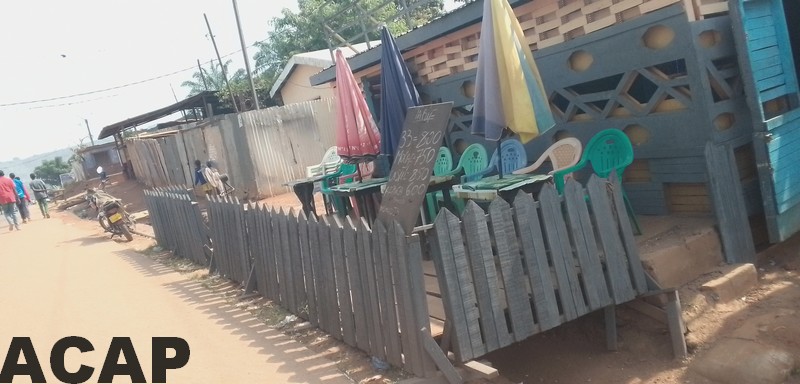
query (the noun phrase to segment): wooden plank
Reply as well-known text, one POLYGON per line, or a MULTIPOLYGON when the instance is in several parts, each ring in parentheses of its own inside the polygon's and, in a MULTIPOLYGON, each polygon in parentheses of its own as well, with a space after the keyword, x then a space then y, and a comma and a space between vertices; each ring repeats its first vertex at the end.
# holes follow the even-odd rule
POLYGON ((422 248, 419 235, 406 236, 401 225, 396 220, 390 234, 399 242, 404 241, 406 246, 406 252, 400 254, 397 265, 405 266, 408 285, 408 294, 410 295, 413 312, 413 324, 416 331, 409 334, 411 338, 411 344, 416 345, 416 349, 421 361, 423 377, 434 377, 436 370, 432 358, 425 353, 424 340, 433 339, 426 329, 429 325, 429 314, 425 299, 426 295, 423 285, 422 254, 422 248))
POLYGON ((674 357, 681 360, 688 357, 687 347, 684 335, 684 330, 680 300, 680 299, 677 291, 672 291, 667 294, 668 295, 666 307, 667 320, 673 349, 674 357))
POLYGON ((515 341, 521 341, 534 334, 536 330, 530 301, 523 273, 523 267, 514 224, 509 204, 502 199, 495 199, 490 205, 489 210, 495 242, 500 263, 500 268, 512 330, 512 334, 515 341))
POLYGON ((506 323, 503 308, 500 302, 496 267, 494 255, 491 248, 491 239, 485 217, 485 213, 474 201, 469 201, 463 214, 464 225, 470 265, 472 270, 480 315, 480 319, 485 340, 488 350, 492 351, 508 345, 512 342, 506 323))
POLYGON ((389 252, 389 241, 388 234, 382 222, 376 222, 373 231, 373 248, 377 250, 375 254, 376 260, 376 270, 379 289, 379 303, 381 307, 381 321, 384 338, 387 361, 396 366, 402 366, 402 352, 400 338, 400 330, 398 326, 397 307, 394 288, 396 286, 392 277, 393 268, 391 261, 396 259, 391 258, 389 252))
POLYGON ((401 314, 400 319, 400 324, 402 335, 402 345, 405 364, 405 369, 419 377, 424 377, 423 357, 420 352, 422 347, 420 343, 418 330, 422 327, 417 327, 415 316, 415 310, 409 278, 407 249, 405 236, 392 225, 389 229, 389 245, 393 251, 392 258, 397 261, 396 277, 398 306, 398 312, 401 314))
POLYGON ((429 336, 429 331, 424 328, 418 332, 422 338, 423 347, 427 354, 432 358, 439 370, 443 373, 450 384, 459 384, 463 383, 463 380, 452 364, 442 350, 438 346, 433 338, 429 336))
POLYGON ((379 308, 376 295, 377 288, 375 278, 372 244, 371 239, 371 231, 363 218, 358 222, 357 233, 358 242, 361 248, 359 254, 361 265, 360 269, 362 284, 364 288, 365 308, 367 331, 370 347, 369 353, 377 353, 377 350, 383 346, 382 337, 380 326, 379 308))
POLYGON ((611 172, 610 178, 612 194, 617 220, 625 249, 625 253, 628 264, 629 272, 633 279, 634 287, 639 294, 643 294, 648 291, 647 281, 644 269, 641 260, 637 243, 634 237, 632 224, 627 212, 625 202, 623 197, 624 193, 623 188, 615 172, 611 172))
POLYGON ((311 272, 306 281, 309 290, 308 294, 310 299, 312 291, 314 295, 314 299, 309 301, 309 321, 314 325, 319 327, 321 322, 320 308, 324 305, 323 300, 323 293, 321 290, 320 280, 325 272, 321 269, 320 258, 319 227, 316 217, 312 215, 307 222, 309 240, 309 261, 311 272))
POLYGON ((324 311, 327 327, 327 332, 332 336, 341 340, 341 324, 339 316, 339 308, 336 287, 336 278, 333 263, 332 247, 333 227, 336 223, 323 219, 323 223, 319 231, 321 247, 321 262, 322 270, 326 271, 322 278, 324 293, 324 311))
POLYGON ((604 316, 606 333, 607 349, 611 351, 616 351, 618 348, 618 336, 617 332, 616 311, 616 306, 612 304, 604 308, 604 316))
POLYGON ((426 295, 426 300, 429 313, 431 318, 437 319, 442 321, 446 321, 446 314, 443 302, 440 298, 429 295, 426 295))
POLYGON ((750 228, 740 180, 735 165, 735 160, 732 149, 727 145, 716 145, 712 143, 707 143, 705 151, 709 170, 713 170, 708 173, 709 187, 711 194, 725 257, 729 263, 746 263, 755 261, 755 249, 750 232, 750 228))
MULTIPOLYGON (((590 310, 597 310, 611 304, 611 298, 608 292, 607 284, 605 280, 594 233, 594 226, 591 220, 586 203, 584 189, 576 180, 570 179, 566 183, 565 195, 568 220, 574 241, 576 251, 581 269, 581 275, 584 281, 585 292, 590 310)), ((600 221, 601 225, 605 223, 600 221)))
POLYGON ((311 302, 315 301, 315 294, 313 284, 308 280, 313 279, 313 272, 309 255, 309 245, 308 222, 306 214, 301 210, 298 215, 298 228, 301 270, 300 271, 300 289, 302 290, 300 302, 301 312, 304 318, 310 321, 311 317, 309 313, 312 306, 311 302))
POLYGON ((262 206, 256 203, 251 203, 248 207, 249 214, 248 215, 249 221, 247 224, 248 238, 250 243, 251 255, 254 264, 258 291, 264 298, 268 298, 268 286, 264 262, 266 245, 265 244, 262 225, 263 219, 263 213, 262 206))
POLYGON ((360 268, 360 259, 359 255, 360 249, 357 242, 356 231, 349 216, 344 223, 343 242, 348 270, 348 274, 350 285, 351 302, 353 309, 356 342, 355 346, 364 351, 369 351, 369 341, 366 320, 366 311, 364 293, 365 293, 362 282, 360 268))
POLYGON ((237 271, 239 275, 239 282, 243 284, 247 290, 248 279, 250 275, 251 267, 251 261, 249 251, 246 247, 246 243, 245 238, 246 230, 244 227, 244 206, 240 203, 236 197, 230 207, 231 211, 236 223, 234 230, 234 237, 236 253, 237 271))
POLYGON ((290 221, 290 236, 294 236, 291 242, 292 251, 291 258, 291 268, 294 293, 296 310, 294 313, 299 315, 306 312, 305 307, 307 300, 306 292, 303 274, 302 254, 300 240, 301 236, 299 232, 306 227, 300 227, 297 215, 292 211, 290 211, 289 219, 290 221))
POLYGON ((492 380, 500 377, 499 371, 495 368, 477 361, 472 361, 467 362, 462 366, 471 372, 473 376, 476 376, 481 379, 488 380, 492 380))
POLYGON ((586 313, 587 309, 585 305, 575 269, 575 263, 568 234, 562 213, 561 203, 554 186, 547 184, 542 189, 539 196, 545 232, 550 249, 551 257, 556 274, 559 295, 566 320, 572 320, 586 313))
POLYGON ((281 305, 287 309, 291 309, 294 305, 294 299, 291 280, 289 260, 289 245, 288 222, 288 218, 282 208, 276 218, 280 235, 280 253, 277 254, 278 268, 281 296, 281 305))
POLYGON ((247 205, 247 213, 245 216, 245 225, 247 229, 247 240, 253 262, 256 285, 257 291, 264 297, 266 297, 266 291, 265 287, 266 281, 263 275, 262 269, 263 265, 262 258, 262 251, 260 243, 260 237, 258 231, 258 222, 259 218, 258 211, 258 205, 251 203, 247 205))
POLYGON ((429 275, 426 272, 424 279, 425 288, 427 293, 432 296, 437 297, 441 297, 441 291, 439 287, 439 281, 437 277, 429 275))
POLYGON ((331 229, 331 239, 333 272, 336 276, 335 280, 338 303, 338 308, 341 324, 341 337, 348 345, 356 346, 355 330, 349 283, 346 264, 346 256, 343 241, 343 229, 339 223, 333 222, 331 229))
MULTIPOLYGON (((615 303, 621 304, 631 300, 636 296, 626 262, 626 251, 616 225, 598 225, 597 229, 606 259, 606 278, 611 291, 611 295, 615 303)), ((595 177, 591 177, 587 187, 596 223, 615 223, 615 214, 612 210, 612 201, 609 199, 606 180, 595 177)))
POLYGON ((452 324, 453 333, 452 338, 453 351, 457 360, 461 362, 470 360, 477 356, 483 355, 486 351, 481 335, 476 295, 472 283, 459 221, 457 217, 445 209, 441 211, 434 222, 434 236, 440 260, 436 264, 438 276, 448 323, 452 324))
POLYGON ((280 248, 279 225, 276 218, 277 214, 274 209, 271 211, 265 210, 264 226, 266 231, 265 235, 269 237, 267 251, 265 259, 265 270, 268 276, 268 284, 270 295, 270 299, 274 302, 280 304, 280 284, 277 265, 277 257, 280 252, 280 248))
POLYGON ((537 208, 531 195, 520 191, 515 198, 514 203, 516 225, 519 229, 521 245, 532 293, 534 308, 538 325, 541 331, 551 329, 561 323, 550 267, 548 263, 546 250, 537 208))

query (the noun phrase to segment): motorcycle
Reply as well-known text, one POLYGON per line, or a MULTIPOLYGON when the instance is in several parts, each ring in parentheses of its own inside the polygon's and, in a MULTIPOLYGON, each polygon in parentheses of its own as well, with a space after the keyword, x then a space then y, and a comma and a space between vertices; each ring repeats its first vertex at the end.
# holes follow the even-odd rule
POLYGON ((128 213, 123 205, 121 205, 119 200, 111 200, 104 203, 101 207, 97 207, 97 202, 93 197, 87 196, 90 205, 94 205, 98 212, 98 222, 105 231, 112 234, 112 238, 115 236, 123 236, 128 242, 133 240, 132 233, 135 227, 135 221, 128 213))

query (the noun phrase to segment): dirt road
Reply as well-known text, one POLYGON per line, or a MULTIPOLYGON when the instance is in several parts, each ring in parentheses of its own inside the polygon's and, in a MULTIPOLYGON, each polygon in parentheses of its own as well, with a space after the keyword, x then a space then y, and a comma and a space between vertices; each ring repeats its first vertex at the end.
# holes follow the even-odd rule
MULTIPOLYGON (((170 383, 343 383, 350 382, 336 370, 332 363, 231 305, 199 284, 130 249, 130 245, 111 241, 90 222, 61 214, 49 220, 44 220, 38 219, 24 225, 22 231, 9 232, 5 225, 0 226, 0 365, 4 360, 12 337, 30 336, 48 382, 58 382, 50 369, 50 351, 55 341, 68 336, 82 336, 93 344, 95 351, 80 353, 74 348, 66 353, 66 368, 74 372, 82 364, 96 368, 90 382, 97 381, 111 338, 118 336, 130 337, 147 380, 151 380, 151 338, 155 336, 182 337, 191 347, 191 357, 186 367, 168 372, 167 379, 170 383)), ((132 382, 128 376, 118 376, 113 382, 132 382)), ((19 377, 14 382, 31 382, 29 377, 19 377)))

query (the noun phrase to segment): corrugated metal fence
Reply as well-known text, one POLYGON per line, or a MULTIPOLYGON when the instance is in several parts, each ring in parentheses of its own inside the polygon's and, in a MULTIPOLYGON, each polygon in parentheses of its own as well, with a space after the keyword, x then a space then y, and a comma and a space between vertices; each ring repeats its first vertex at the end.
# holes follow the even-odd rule
POLYGON ((159 187, 174 185, 193 184, 194 159, 204 163, 210 159, 216 161, 221 172, 228 175, 239 197, 267 197, 290 192, 282 183, 304 176, 306 167, 319 163, 326 149, 333 145, 335 116, 333 99, 326 99, 215 117, 202 122, 184 125, 176 131, 165 133, 159 137, 132 139, 128 140, 128 150, 136 177, 150 187, 159 187))

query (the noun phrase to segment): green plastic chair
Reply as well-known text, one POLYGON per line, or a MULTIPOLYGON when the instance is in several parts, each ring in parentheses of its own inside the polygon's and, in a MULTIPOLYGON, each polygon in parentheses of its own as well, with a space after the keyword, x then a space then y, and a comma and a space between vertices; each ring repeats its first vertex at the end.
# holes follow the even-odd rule
MULTIPOLYGON (((590 163, 595 174, 605 179, 615 170, 621 184, 622 175, 626 167, 631 164, 634 158, 633 147, 628 137, 619 129, 606 129, 593 136, 587 145, 580 160, 576 165, 554 172, 553 177, 555 185, 559 193, 563 194, 565 183, 565 176, 583 168, 590 163)), ((627 195, 623 188, 622 192, 627 211, 635 230, 636 234, 641 234, 639 224, 627 195)))
POLYGON ((328 201, 330 201, 333 208, 337 214, 343 217, 347 215, 348 208, 347 207, 347 203, 344 199, 334 196, 330 188, 333 186, 343 182, 349 182, 353 180, 339 180, 344 176, 350 176, 357 173, 357 166, 353 164, 341 164, 337 172, 328 175, 322 180, 320 190, 328 201))
MULTIPOLYGON (((478 143, 474 143, 467 147, 459 159, 457 167, 449 173, 442 175, 443 176, 451 175, 456 176, 463 174, 462 181, 463 182, 465 176, 470 176, 484 171, 488 166, 488 155, 484 146, 478 143)), ((453 203, 459 214, 464 210, 466 202, 453 196, 452 199, 453 203)))
MULTIPOLYGON (((449 148, 445 147, 440 147, 434 164, 433 173, 436 176, 440 176, 445 175, 451 172, 453 168, 453 163, 452 154, 449 148)), ((426 200, 426 204, 431 221, 434 220, 438 211, 437 209, 438 201, 443 198, 443 193, 441 191, 433 193, 428 193, 425 198, 426 200)))

